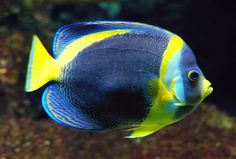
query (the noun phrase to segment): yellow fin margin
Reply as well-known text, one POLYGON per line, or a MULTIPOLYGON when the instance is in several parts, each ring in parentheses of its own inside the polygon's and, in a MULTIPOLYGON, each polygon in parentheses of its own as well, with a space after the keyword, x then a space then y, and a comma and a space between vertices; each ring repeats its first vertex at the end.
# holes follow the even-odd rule
POLYGON ((26 82, 25 86, 25 90, 26 92, 30 92, 38 89, 48 82, 52 80, 59 80, 60 74, 60 70, 61 68, 59 64, 56 60, 51 57, 39 39, 35 34, 33 37, 32 44, 27 71, 26 82))
POLYGON ((152 125, 146 126, 142 126, 135 128, 129 130, 133 130, 134 131, 130 134, 131 135, 124 138, 139 138, 147 136, 152 134, 161 129, 163 126, 155 124, 155 125, 150 126, 152 125))

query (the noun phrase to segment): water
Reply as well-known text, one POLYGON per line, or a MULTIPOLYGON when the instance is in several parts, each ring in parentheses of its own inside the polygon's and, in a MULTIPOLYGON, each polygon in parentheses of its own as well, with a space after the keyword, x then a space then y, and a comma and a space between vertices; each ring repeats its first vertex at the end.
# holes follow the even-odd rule
POLYGON ((0 19, 0 123, 0 158, 57 158, 61 159, 78 158, 132 158, 136 159, 161 158, 235 158, 236 145, 232 139, 235 135, 236 131, 234 118, 220 111, 227 112, 234 117, 236 113, 233 100, 235 96, 233 75, 234 71, 233 53, 235 49, 232 33, 235 26, 233 10, 234 5, 224 2, 199 1, 195 2, 188 2, 183 0, 176 2, 161 0, 146 1, 142 0, 134 1, 115 1, 111 2, 101 1, 51 1, 41 0, 33 3, 29 0, 15 1, 11 0, 7 1, 2 0, 0 4, 1 8, 0 19), (199 65, 214 87, 214 93, 204 101, 211 104, 202 104, 195 112, 185 119, 146 138, 131 140, 122 138, 129 133, 117 130, 104 132, 82 132, 63 127, 51 121, 42 109, 40 100, 43 89, 30 94, 24 92, 24 87, 27 62, 33 34, 37 34, 50 51, 54 33, 59 27, 68 23, 91 20, 101 20, 103 19, 112 19, 138 21, 160 26, 178 34, 189 44, 194 51, 199 65))

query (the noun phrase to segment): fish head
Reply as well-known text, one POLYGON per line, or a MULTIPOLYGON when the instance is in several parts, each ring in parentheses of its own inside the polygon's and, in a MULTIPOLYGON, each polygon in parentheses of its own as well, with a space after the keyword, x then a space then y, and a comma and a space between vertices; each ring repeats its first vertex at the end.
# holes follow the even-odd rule
POLYGON ((201 70, 197 64, 195 57, 191 49, 186 45, 184 49, 182 50, 181 55, 178 74, 175 75, 172 79, 170 88, 177 102, 181 106, 190 106, 194 107, 200 104, 206 97, 212 93, 213 89, 210 82, 206 79, 201 70))

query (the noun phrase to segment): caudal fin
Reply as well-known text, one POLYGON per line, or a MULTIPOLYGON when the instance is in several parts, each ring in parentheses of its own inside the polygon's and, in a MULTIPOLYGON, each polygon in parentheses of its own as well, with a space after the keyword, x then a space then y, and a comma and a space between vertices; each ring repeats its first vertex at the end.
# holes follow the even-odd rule
POLYGON ((26 92, 30 92, 38 89, 48 82, 52 80, 58 80, 60 76, 60 69, 61 69, 59 64, 56 60, 51 57, 36 35, 33 36, 32 44, 27 71, 26 82, 25 86, 25 90, 26 92))

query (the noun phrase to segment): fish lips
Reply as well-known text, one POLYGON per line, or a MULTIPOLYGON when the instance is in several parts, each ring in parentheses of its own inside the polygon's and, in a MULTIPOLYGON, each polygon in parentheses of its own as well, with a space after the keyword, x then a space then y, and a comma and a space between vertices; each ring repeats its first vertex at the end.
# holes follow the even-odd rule
POLYGON ((212 86, 211 85, 211 84, 208 80, 204 79, 203 86, 203 97, 205 98, 210 95, 213 91, 214 90, 212 86))

